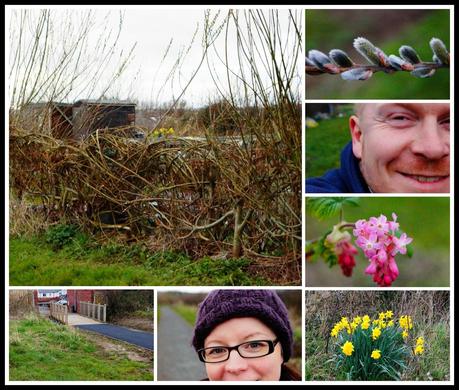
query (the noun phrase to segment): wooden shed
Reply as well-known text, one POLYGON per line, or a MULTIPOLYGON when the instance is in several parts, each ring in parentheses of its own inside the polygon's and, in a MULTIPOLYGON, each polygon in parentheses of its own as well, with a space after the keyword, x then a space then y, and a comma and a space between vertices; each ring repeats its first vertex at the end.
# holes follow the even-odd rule
POLYGON ((135 125, 135 113, 136 107, 135 103, 124 101, 96 100, 78 100, 73 105, 73 137, 81 140, 98 129, 106 128, 110 128, 135 125))
POLYGON ((66 138, 71 136, 73 131, 73 124, 72 120, 73 110, 73 104, 69 103, 55 102, 52 101, 48 102, 44 102, 34 103, 26 106, 23 112, 25 123, 29 122, 33 128, 37 126, 39 130, 60 139, 66 138))

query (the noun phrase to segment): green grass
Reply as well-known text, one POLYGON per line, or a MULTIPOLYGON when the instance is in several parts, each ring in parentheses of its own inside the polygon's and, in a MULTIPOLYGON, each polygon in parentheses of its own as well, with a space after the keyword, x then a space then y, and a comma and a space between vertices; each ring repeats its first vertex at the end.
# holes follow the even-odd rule
POLYGON ((319 126, 314 128, 309 128, 305 130, 306 164, 306 178, 313 177, 322 176, 327 170, 340 167, 340 158, 341 152, 345 145, 351 140, 349 128, 349 115, 341 118, 335 118, 319 121, 319 126))
POLYGON ((73 330, 66 326, 56 324, 48 320, 31 317, 27 319, 10 321, 10 335, 9 354, 10 380, 14 381, 47 380, 65 381, 70 380, 125 380, 140 380, 149 381, 153 380, 153 374, 151 363, 134 361, 119 353, 107 352, 92 343, 88 337, 83 333, 73 330))
POLYGON ((195 324, 197 312, 197 308, 198 307, 189 305, 183 304, 174 304, 172 307, 173 310, 183 318, 186 322, 192 326, 196 325, 195 324))
POLYGON ((312 380, 316 381, 331 380, 334 370, 333 364, 327 360, 331 357, 326 352, 326 341, 309 330, 306 330, 305 347, 305 380, 309 381, 312 380))
MULTIPOLYGON (((413 357, 407 361, 408 368, 403 374, 402 381, 444 381, 450 379, 450 365, 449 361, 450 349, 449 324, 442 322, 428 326, 423 324, 421 328, 416 329, 416 336, 421 335, 425 338, 425 350, 424 354, 413 357)), ((345 375, 335 368, 335 365, 329 360, 333 355, 326 351, 326 339, 322 336, 314 329, 307 329, 305 343, 305 380, 326 381, 346 380, 345 375)), ((329 344, 329 351, 331 351, 331 344, 329 344)))
MULTIPOLYGON (((399 25, 388 20, 386 22, 390 29, 381 35, 382 26, 376 10, 360 11, 359 18, 352 19, 351 25, 346 18, 337 19, 331 16, 328 10, 307 10, 306 15, 306 52, 313 48, 327 53, 333 48, 345 50, 356 63, 368 63, 365 59, 352 48, 353 39, 362 35, 379 47, 388 55, 393 54, 398 55, 398 49, 403 45, 408 45, 414 48, 424 61, 431 61, 433 54, 428 43, 433 36, 442 40, 449 49, 449 37, 450 27, 448 10, 432 10, 427 12, 422 19, 416 20, 399 25)), ((450 69, 439 69, 431 78, 421 79, 412 76, 407 72, 397 72, 393 74, 386 74, 382 72, 375 73, 368 81, 346 81, 334 75, 306 76, 307 98, 322 99, 420 99, 424 98, 437 99, 449 99, 450 69)), ((350 15, 356 11, 350 10, 350 15)))
POLYGON ((416 375, 416 379, 428 381, 429 380, 436 380, 440 381, 445 380, 449 380, 450 376, 449 367, 449 351, 450 345, 449 324, 442 322, 425 329, 424 331, 426 335, 425 348, 425 352, 421 358, 416 359, 413 363, 413 374, 416 375))
POLYGON ((232 259, 218 260, 206 257, 194 261, 182 253, 164 252, 152 253, 140 245, 123 245, 112 243, 101 245, 94 243, 86 236, 80 234, 61 249, 55 251, 42 237, 28 238, 10 238, 9 255, 10 285, 64 285, 68 286, 83 285, 123 285, 127 286, 142 285, 256 285, 270 284, 258 277, 251 277, 246 271, 250 261, 246 259, 232 259))
POLYGON ((153 317, 153 310, 137 310, 132 313, 132 317, 136 317, 143 318, 152 319, 153 317))

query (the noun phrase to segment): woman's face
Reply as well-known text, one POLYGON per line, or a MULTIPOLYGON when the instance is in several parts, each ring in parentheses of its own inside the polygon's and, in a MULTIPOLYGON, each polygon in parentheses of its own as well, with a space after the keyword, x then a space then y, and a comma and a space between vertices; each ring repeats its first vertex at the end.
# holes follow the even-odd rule
MULTIPOLYGON (((206 363, 206 369, 209 380, 214 381, 280 381, 281 367, 283 361, 281 344, 277 343, 274 348, 274 352, 268 355, 256 358, 244 358, 240 356, 237 350, 232 350, 228 360, 218 363, 206 363)), ((205 348, 218 346, 235 346, 246 342, 258 340, 275 340, 276 336, 271 329, 258 319, 251 317, 231 319, 215 327, 205 340, 204 345, 205 348)))

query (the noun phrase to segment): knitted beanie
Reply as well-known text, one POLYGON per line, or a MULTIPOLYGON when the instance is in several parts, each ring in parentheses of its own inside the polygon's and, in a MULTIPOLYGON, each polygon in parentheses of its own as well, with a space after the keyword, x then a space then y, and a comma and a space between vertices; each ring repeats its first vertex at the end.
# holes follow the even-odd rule
POLYGON ((289 321, 287 308, 276 292, 269 290, 214 290, 198 305, 198 313, 195 325, 192 344, 196 350, 203 348, 205 339, 212 331, 216 326, 230 319, 240 317, 254 317, 260 320, 274 332, 282 345, 284 363, 288 361, 291 355, 293 347, 293 332, 289 321))

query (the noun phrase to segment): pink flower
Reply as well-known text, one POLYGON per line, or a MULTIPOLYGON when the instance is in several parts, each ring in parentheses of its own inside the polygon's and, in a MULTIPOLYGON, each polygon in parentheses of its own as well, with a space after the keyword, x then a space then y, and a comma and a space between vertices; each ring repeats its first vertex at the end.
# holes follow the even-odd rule
POLYGON ((355 228, 353 231, 354 236, 362 236, 367 235, 367 223, 365 220, 361 219, 355 222, 355 228))
POLYGON ((394 248, 392 252, 392 254, 394 257, 396 253, 406 254, 407 251, 406 246, 412 242, 412 238, 408 237, 406 233, 402 233, 400 237, 401 238, 398 238, 394 236, 392 237, 392 241, 394 244, 394 248))
POLYGON ((396 222, 397 218, 397 215, 394 213, 392 213, 392 215, 393 221, 389 221, 388 223, 389 225, 389 229, 394 233, 398 230, 399 226, 400 225, 396 222))
POLYGON ((377 261, 371 260, 370 263, 365 270, 365 273, 368 274, 372 275, 376 273, 377 271, 378 266, 376 262, 377 261))
POLYGON ((381 214, 379 218, 373 217, 370 218, 369 222, 373 232, 378 236, 380 237, 385 235, 389 230, 389 223, 387 223, 387 217, 381 214))
POLYGON ((399 228, 397 221, 397 215, 392 213, 392 221, 387 221, 387 217, 381 214, 378 218, 372 217, 367 221, 361 219, 356 222, 353 232, 356 239, 356 243, 363 251, 366 257, 370 260, 370 264, 365 268, 365 273, 373 276, 373 280, 380 286, 391 286, 394 281, 398 278, 399 274, 398 266, 395 261, 395 256, 397 253, 406 254, 407 251, 406 246, 411 243, 413 239, 409 237, 403 232, 398 239, 395 235, 399 228))
POLYGON ((376 250, 380 249, 381 245, 378 241, 378 236, 375 234, 369 234, 371 235, 367 238, 363 236, 359 236, 359 237, 356 241, 357 245, 359 245, 363 250, 365 254, 368 258, 370 258, 376 254, 376 250))
POLYGON ((393 280, 394 280, 399 276, 399 272, 398 267, 395 261, 395 259, 394 257, 390 257, 388 261, 388 270, 391 275, 392 279, 393 280))

